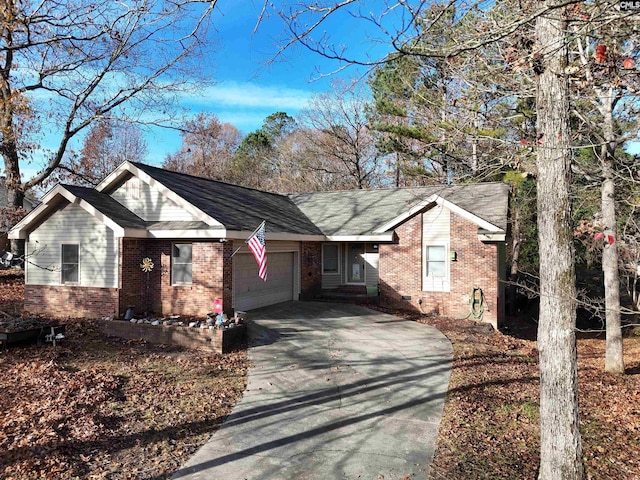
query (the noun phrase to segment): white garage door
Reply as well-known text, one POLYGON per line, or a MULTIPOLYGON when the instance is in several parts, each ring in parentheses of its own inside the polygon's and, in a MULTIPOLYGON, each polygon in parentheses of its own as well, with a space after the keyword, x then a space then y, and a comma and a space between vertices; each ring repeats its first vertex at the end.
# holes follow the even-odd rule
POLYGON ((252 254, 238 254, 233 257, 234 309, 243 311, 292 300, 294 296, 293 267, 293 253, 267 253, 267 281, 265 282, 259 277, 257 263, 252 254))

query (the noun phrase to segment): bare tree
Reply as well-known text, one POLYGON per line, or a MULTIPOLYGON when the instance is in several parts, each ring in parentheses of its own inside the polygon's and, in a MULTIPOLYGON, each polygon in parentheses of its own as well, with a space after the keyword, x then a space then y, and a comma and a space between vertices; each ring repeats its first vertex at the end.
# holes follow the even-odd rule
POLYGON ((96 185, 121 163, 126 160, 139 162, 144 160, 147 154, 147 145, 140 128, 134 124, 107 119, 102 119, 93 123, 84 139, 79 156, 70 156, 60 164, 58 178, 82 185, 96 185))
POLYGON ((371 65, 383 63, 388 58, 356 60, 342 47, 337 46, 325 35, 316 36, 329 16, 344 11, 378 28, 379 39, 386 40, 390 48, 403 55, 448 58, 492 44, 522 29, 535 28, 536 43, 523 52, 536 74, 537 145, 539 246, 540 252, 541 301, 538 340, 540 352, 540 403, 541 449, 540 479, 581 479, 584 475, 579 427, 575 325, 575 279, 569 195, 572 150, 571 145, 569 87, 567 71, 568 42, 567 3, 560 0, 513 4, 510 17, 492 18, 492 9, 483 5, 461 1, 451 2, 456 8, 456 18, 464 20, 467 13, 473 11, 487 14, 482 27, 461 31, 454 41, 444 44, 429 41, 432 27, 437 29, 440 18, 423 15, 432 3, 427 1, 386 3, 378 13, 359 11, 357 0, 346 0, 342 2, 299 2, 275 13, 282 17, 290 34, 280 46, 280 53, 296 42, 325 56, 347 62, 371 65), (416 34, 420 35, 420 42, 415 41, 416 34))
POLYGON ((600 178, 601 202, 600 206, 601 220, 599 227, 603 238, 602 247, 602 267, 604 275, 606 336, 605 371, 624 374, 624 364, 622 335, 619 268, 618 216, 616 210, 616 187, 618 172, 623 165, 624 154, 619 154, 622 144, 637 135, 639 117, 635 99, 640 89, 640 79, 635 70, 635 58, 639 52, 637 28, 638 22, 636 15, 628 15, 622 20, 620 13, 597 3, 573 6, 572 35, 574 39, 571 58, 572 62, 569 68, 573 79, 572 85, 576 95, 581 101, 578 108, 574 108, 573 112, 582 131, 582 138, 588 142, 597 160, 595 167, 586 175, 600 178))
POLYGON ((185 122, 182 133, 182 144, 180 150, 174 154, 168 155, 163 164, 164 168, 194 175, 220 180, 228 178, 234 154, 241 140, 241 135, 237 128, 228 123, 221 123, 216 115, 200 113, 192 120, 185 122))
POLYGON ((44 182, 62 161, 72 139, 96 120, 116 116, 129 121, 158 122, 162 118, 153 116, 151 112, 171 112, 167 104, 182 88, 195 86, 188 80, 199 74, 200 85, 207 81, 208 69, 196 62, 207 46, 207 30, 216 1, 204 2, 197 0, 135 0, 128 2, 98 2, 94 0, 49 1, 43 2, 3 0, 0 5, 0 151, 4 161, 10 205, 20 206, 25 191, 44 182), (30 179, 22 180, 20 163, 28 160, 43 162, 43 168, 30 179), (40 149, 37 133, 50 128, 57 137, 56 144, 49 150, 40 149))
POLYGON ((310 102, 308 108, 300 114, 300 123, 307 128, 308 140, 315 148, 318 156, 325 160, 315 168, 333 176, 344 176, 350 179, 351 187, 362 189, 379 185, 381 174, 380 170, 382 155, 377 148, 375 135, 370 130, 366 112, 369 104, 362 85, 335 81, 333 85, 334 90, 316 95, 310 102))

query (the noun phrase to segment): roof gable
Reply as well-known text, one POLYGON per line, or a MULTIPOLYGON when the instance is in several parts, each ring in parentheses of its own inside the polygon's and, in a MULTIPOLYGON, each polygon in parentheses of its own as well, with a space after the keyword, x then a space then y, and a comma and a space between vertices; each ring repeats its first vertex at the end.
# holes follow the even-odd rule
POLYGON ((289 195, 293 202, 329 237, 376 235, 388 231, 420 211, 427 209, 430 205, 438 203, 473 222, 481 228, 490 232, 506 232, 509 186, 498 182, 456 186, 441 186, 324 192, 289 195))
POLYGON ((42 198, 42 203, 28 214, 10 230, 10 238, 26 238, 28 228, 47 218, 58 209, 61 203, 65 201, 71 204, 76 204, 113 230, 117 236, 124 237, 127 229, 141 230, 145 228, 145 222, 109 196, 91 188, 68 185, 58 184, 42 198))
POLYGON ((132 163, 136 168, 164 186, 180 198, 216 220, 228 230, 251 231, 264 220, 266 219, 268 232, 308 235, 321 235, 320 231, 286 195, 271 193, 227 183, 166 170, 138 163, 132 163))

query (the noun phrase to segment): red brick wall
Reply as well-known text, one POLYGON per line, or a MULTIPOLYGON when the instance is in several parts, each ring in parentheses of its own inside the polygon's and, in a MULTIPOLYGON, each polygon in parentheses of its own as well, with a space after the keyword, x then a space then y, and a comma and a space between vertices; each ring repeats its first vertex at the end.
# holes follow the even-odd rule
POLYGON ((301 242, 301 299, 306 300, 312 299, 315 295, 321 291, 322 287, 322 275, 321 271, 322 265, 322 242, 301 242))
POLYGON ((118 313, 118 288, 108 288, 73 286, 29 285, 28 283, 25 287, 25 310, 35 314, 43 314, 58 317, 74 318, 79 317, 96 318, 110 316, 118 313))
POLYGON ((223 298, 223 307, 227 314, 231 314, 232 276, 232 265, 230 257, 232 249, 232 242, 192 242, 192 285, 171 285, 171 240, 125 239, 122 246, 121 282, 121 315, 128 306, 133 304, 138 312, 149 310, 163 315, 174 314, 196 315, 203 316, 213 310, 214 299, 223 298), (141 260, 149 256, 155 264, 153 271, 147 276, 139 267, 141 260))
POLYGON ((451 212, 450 233, 450 250, 457 253, 457 261, 449 261, 451 283, 449 292, 431 292, 422 290, 422 215, 418 214, 396 228, 397 242, 393 244, 380 244, 380 294, 382 303, 397 307, 461 318, 469 315, 469 297, 474 287, 482 288, 485 298, 485 313, 482 319, 496 325, 498 305, 498 249, 496 244, 484 244, 477 239, 478 226, 469 221, 451 212), (411 297, 410 301, 401 297, 411 297))

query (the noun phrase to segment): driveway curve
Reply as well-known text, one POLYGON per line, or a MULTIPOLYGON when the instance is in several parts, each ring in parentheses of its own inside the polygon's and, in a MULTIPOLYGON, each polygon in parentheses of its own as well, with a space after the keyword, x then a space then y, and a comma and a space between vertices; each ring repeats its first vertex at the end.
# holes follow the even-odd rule
POLYGON ((181 480, 336 479, 424 479, 428 477, 449 380, 452 357, 450 341, 435 328, 354 305, 317 302, 290 302, 250 312, 250 358, 254 365, 249 372, 247 388, 242 399, 218 431, 172 478, 181 480))

